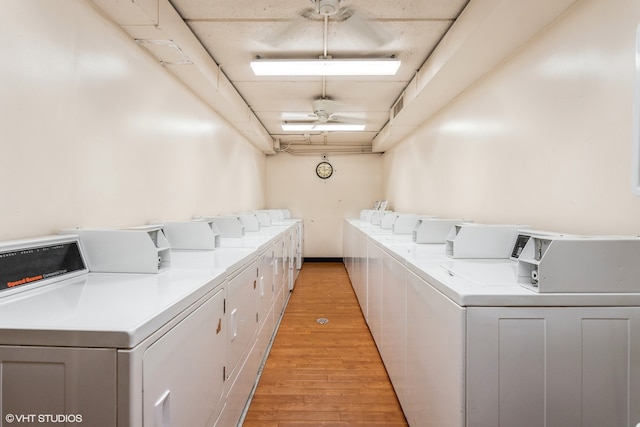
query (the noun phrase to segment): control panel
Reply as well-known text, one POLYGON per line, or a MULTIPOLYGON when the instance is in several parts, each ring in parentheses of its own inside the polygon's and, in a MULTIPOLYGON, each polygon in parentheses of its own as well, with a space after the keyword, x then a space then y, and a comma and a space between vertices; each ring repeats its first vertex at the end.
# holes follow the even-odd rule
POLYGON ((82 247, 84 248, 88 267, 91 272, 147 273, 156 273, 170 267, 171 251, 169 243, 164 233, 162 225, 151 225, 146 226, 118 229, 96 229, 82 228, 61 230, 60 234, 75 234, 79 236, 82 247))
POLYGON ((187 250, 213 250, 220 245, 220 232, 214 221, 209 219, 198 219, 189 221, 163 221, 161 224, 167 239, 172 249, 187 250))
POLYGON ((88 272, 77 236, 70 235, 68 236, 54 236, 16 241, 4 242, 0 244, 0 290, 3 296, 22 290, 87 273, 88 272))
POLYGON ((412 233, 412 238, 415 243, 445 243, 448 235, 454 225, 464 223, 466 220, 458 219, 428 218, 420 218, 412 233))
POLYGON ((522 225, 503 225, 464 223, 462 224, 455 224, 450 230, 445 242, 445 246, 446 254, 453 258, 474 258, 497 259, 509 259, 514 247, 514 244, 520 230, 526 229, 530 226, 522 225))
POLYGON ((540 293, 569 293, 573 292, 588 293, 594 292, 605 293, 640 292, 640 238, 634 236, 604 237, 534 236, 526 242, 518 259, 518 280, 521 285, 540 293))

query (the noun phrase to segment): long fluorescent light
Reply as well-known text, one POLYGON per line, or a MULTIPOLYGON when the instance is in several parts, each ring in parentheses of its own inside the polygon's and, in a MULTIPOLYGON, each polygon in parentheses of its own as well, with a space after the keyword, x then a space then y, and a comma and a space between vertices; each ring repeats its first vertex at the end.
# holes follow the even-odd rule
POLYGON ((288 123, 286 122, 282 124, 282 131, 296 131, 298 132, 303 131, 362 131, 366 128, 364 124, 355 124, 333 123, 288 123))
POLYGON ((387 58, 381 59, 319 59, 313 60, 262 59, 258 59, 251 62, 251 66, 256 76, 354 76, 395 75, 400 65, 400 61, 395 59, 387 58))

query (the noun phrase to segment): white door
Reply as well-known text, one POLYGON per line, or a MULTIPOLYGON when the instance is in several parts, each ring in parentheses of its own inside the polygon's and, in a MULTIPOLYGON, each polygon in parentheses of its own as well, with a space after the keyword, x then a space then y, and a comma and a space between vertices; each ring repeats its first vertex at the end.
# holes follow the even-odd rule
POLYGON ((402 401, 406 384, 406 270, 405 266, 388 254, 384 253, 383 259, 382 303, 382 339, 381 354, 390 379, 398 397, 402 401))
POLYGON ((222 286, 216 294, 148 348, 143 357, 143 427, 178 427, 182 426, 201 427, 210 426, 218 416, 222 408, 224 392, 224 369, 226 358, 226 326, 224 322, 224 290, 222 286))
POLYGON ((412 272, 407 272, 407 379, 405 391, 401 403, 410 426, 439 427, 464 427, 465 420, 465 309, 457 305, 412 272))
POLYGON ((382 344, 382 297, 383 275, 383 257, 384 253, 382 249, 370 241, 368 243, 367 281, 368 297, 366 307, 361 307, 363 313, 365 313, 368 325, 375 342, 379 348, 382 344))
POLYGON ((229 324, 228 331, 228 352, 227 379, 234 374, 243 355, 253 343, 257 331, 258 319, 257 297, 258 291, 258 268, 256 260, 234 277, 229 280, 227 288, 227 296, 226 313, 229 324))
POLYGON ((259 256, 258 261, 258 280, 256 292, 258 308, 258 323, 261 324, 267 319, 267 314, 273 305, 274 293, 274 274, 273 270, 274 254, 273 247, 270 247, 259 256))

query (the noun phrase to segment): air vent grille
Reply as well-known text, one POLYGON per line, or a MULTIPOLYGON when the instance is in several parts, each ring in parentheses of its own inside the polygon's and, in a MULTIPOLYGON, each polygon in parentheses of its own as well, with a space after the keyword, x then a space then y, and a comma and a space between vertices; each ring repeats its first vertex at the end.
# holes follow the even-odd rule
POLYGON ((392 113, 392 119, 398 116, 398 115, 402 110, 404 106, 404 93, 403 93, 394 104, 391 111, 392 113))

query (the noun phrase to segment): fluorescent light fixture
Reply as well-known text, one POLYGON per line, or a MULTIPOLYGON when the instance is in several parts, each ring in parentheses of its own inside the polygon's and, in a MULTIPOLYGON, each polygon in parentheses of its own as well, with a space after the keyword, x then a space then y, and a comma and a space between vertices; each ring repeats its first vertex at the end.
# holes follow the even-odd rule
POLYGON ((288 123, 286 122, 282 124, 282 131, 295 131, 299 132, 304 131, 362 131, 366 128, 364 124, 355 124, 333 123, 288 123))
POLYGON ((306 60, 294 59, 290 60, 284 59, 259 59, 252 61, 250 65, 256 76, 368 76, 395 75, 400 65, 400 61, 392 58, 384 58, 382 59, 312 59, 306 60))

